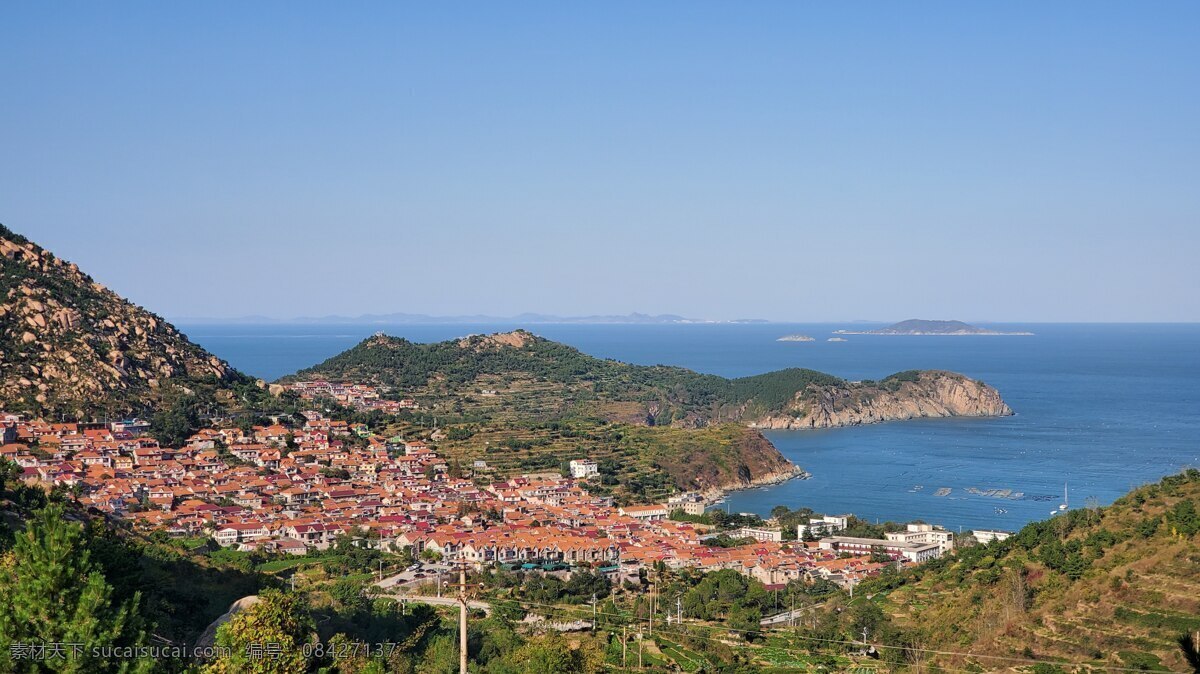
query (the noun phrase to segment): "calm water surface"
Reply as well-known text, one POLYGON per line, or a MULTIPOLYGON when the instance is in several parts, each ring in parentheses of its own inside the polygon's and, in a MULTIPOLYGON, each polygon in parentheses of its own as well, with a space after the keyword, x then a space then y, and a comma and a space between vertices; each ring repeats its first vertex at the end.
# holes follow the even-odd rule
MULTIPOLYGON (((736 493, 728 501, 733 511, 766 513, 773 505, 806 506, 826 512, 850 512, 873 519, 923 519, 954 528, 1016 528, 1029 521, 1046 517, 1062 500, 1064 482, 1068 486, 1070 507, 1082 507, 1091 499, 1106 504, 1134 486, 1200 463, 1200 325, 1038 325, 1001 327, 1035 331, 1032 337, 940 337, 850 336, 842 344, 823 341, 842 325, 530 325, 532 332, 576 346, 589 354, 643 364, 671 364, 731 377, 790 367, 809 367, 852 379, 877 379, 899 370, 937 368, 961 372, 996 386, 1018 415, 1003 419, 922 420, 822 431, 768 432, 768 436, 787 457, 813 474, 813 479, 736 493), (776 337, 797 332, 817 337, 816 343, 776 342, 776 337), (1008 498, 968 492, 1010 489, 1008 498), (935 496, 940 487, 952 490, 945 496, 935 496)), ((433 341, 518 327, 501 325, 337 325, 212 325, 180 326, 191 338, 244 371, 269 380, 322 361, 380 330, 417 341, 433 341)))

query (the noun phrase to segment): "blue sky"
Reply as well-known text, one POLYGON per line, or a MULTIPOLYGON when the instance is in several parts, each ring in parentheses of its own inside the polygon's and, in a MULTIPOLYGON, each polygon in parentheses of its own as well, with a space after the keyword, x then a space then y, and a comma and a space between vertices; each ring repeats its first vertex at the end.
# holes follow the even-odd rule
POLYGON ((0 13, 0 221, 71 260, 126 296, 166 316, 310 315, 400 311, 440 314, 669 312, 708 318, 758 317, 803 321, 928 317, 1007 321, 1198 321, 1200 308, 1200 3, 856 3, 633 2, 629 3, 146 3, 5 3, 0 13))

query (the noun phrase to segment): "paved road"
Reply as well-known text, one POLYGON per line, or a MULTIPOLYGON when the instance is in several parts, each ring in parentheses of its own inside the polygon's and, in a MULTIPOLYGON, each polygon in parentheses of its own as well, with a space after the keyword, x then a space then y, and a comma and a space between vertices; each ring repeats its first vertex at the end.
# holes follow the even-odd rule
POLYGON ((798 608, 793 611, 789 610, 779 614, 764 617, 761 621, 761 626, 774 626, 787 624, 794 615, 798 623, 805 612, 813 610, 823 605, 823 603, 811 606, 798 608))
POLYGON ((420 569, 403 571, 373 583, 375 586, 385 589, 408 586, 414 586, 422 584, 436 582, 438 577, 438 571, 442 571, 442 578, 452 583, 457 577, 452 575, 453 567, 431 564, 424 564, 420 569), (420 578, 416 577, 417 572, 424 575, 420 578))
MULTIPOLYGON (((449 606, 458 606, 458 599, 451 597, 435 597, 412 595, 396 594, 392 597, 403 602, 424 603, 432 605, 449 606)), ((467 604, 469 609, 480 610, 490 614, 492 610, 491 604, 485 601, 473 600, 468 600, 467 604)))

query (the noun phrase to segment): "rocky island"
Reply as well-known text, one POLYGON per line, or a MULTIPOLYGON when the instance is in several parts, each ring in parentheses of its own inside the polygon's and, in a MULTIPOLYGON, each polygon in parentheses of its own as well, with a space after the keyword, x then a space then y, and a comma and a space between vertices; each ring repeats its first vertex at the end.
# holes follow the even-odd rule
POLYGON ((836 330, 834 334, 845 335, 898 335, 921 336, 954 336, 977 335, 1030 335, 1034 333, 1025 331, 1005 332, 974 326, 961 321, 953 320, 935 320, 909 319, 886 327, 867 331, 843 330, 836 330))
POLYGON ((790 334, 778 338, 776 341, 783 342, 815 342, 814 338, 810 336, 801 334, 790 334))

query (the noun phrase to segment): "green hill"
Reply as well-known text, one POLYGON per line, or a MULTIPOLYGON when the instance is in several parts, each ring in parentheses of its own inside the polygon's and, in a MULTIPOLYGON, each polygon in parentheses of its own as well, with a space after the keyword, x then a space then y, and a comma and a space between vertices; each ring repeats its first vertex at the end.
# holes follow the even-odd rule
POLYGON ((1133 491, 1109 507, 1074 510, 1045 521, 1030 524, 1008 540, 964 549, 954 556, 927 564, 901 577, 882 580, 883 593, 877 598, 898 625, 919 632, 926 648, 1014 659, 1010 660, 945 656, 937 658, 943 665, 959 667, 975 663, 989 670, 1032 666, 1031 659, 1046 663, 1034 672, 1088 671, 1077 663, 1152 671, 1191 671, 1179 641, 1200 630, 1200 471, 1193 469, 1133 491))
POLYGON ((731 379, 665 365, 645 366, 592 357, 568 346, 519 330, 427 344, 379 334, 324 362, 280 381, 323 379, 376 384, 388 398, 416 398, 422 409, 402 416, 388 431, 409 437, 419 435, 432 439, 440 452, 465 465, 484 460, 495 475, 558 469, 570 459, 588 457, 600 462, 602 477, 592 490, 611 493, 622 502, 658 500, 675 490, 741 487, 790 476, 795 469, 755 428, 807 428, 841 426, 926 416, 998 416, 1012 413, 994 389, 954 373, 907 371, 876 382, 851 382, 818 371, 796 368, 731 379))
POLYGON ((1012 413, 993 389, 955 373, 913 371, 894 375, 879 382, 851 382, 814 370, 794 368, 734 379, 699 373, 681 367, 635 365, 589 356, 574 348, 519 330, 508 333, 475 336, 425 345, 379 334, 324 362, 283 380, 322 378, 374 383, 389 388, 394 396, 417 397, 433 407, 450 403, 458 412, 518 416, 581 413, 610 420, 682 427, 699 427, 715 422, 821 427, 925 416, 998 416, 1012 413), (962 401, 953 397, 965 391, 962 401))

